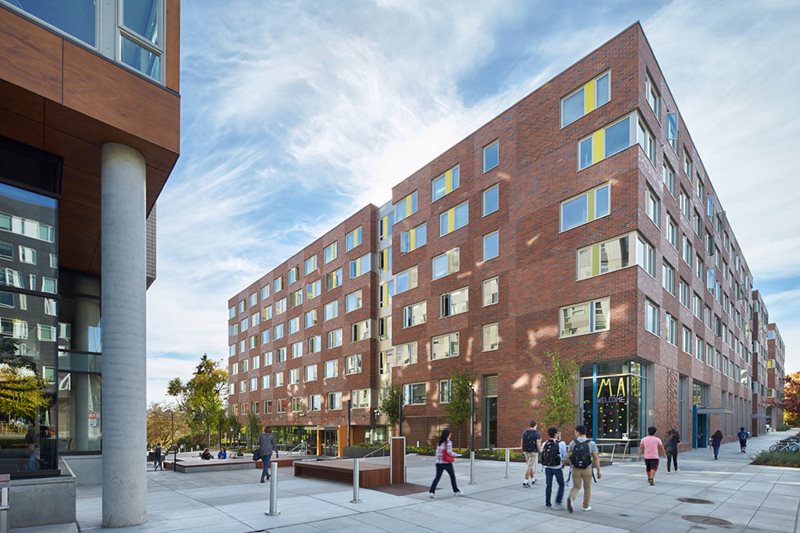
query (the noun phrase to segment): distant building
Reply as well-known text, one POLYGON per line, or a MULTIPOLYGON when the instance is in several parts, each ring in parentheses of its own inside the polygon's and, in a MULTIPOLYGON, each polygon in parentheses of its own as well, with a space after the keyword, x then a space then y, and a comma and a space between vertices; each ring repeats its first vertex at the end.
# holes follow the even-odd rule
POLYGON ((768 355, 767 364, 767 405, 766 410, 767 420, 773 428, 784 423, 783 416, 783 409, 781 406, 784 396, 783 392, 785 379, 785 345, 776 323, 769 323, 767 333, 767 351, 768 355))

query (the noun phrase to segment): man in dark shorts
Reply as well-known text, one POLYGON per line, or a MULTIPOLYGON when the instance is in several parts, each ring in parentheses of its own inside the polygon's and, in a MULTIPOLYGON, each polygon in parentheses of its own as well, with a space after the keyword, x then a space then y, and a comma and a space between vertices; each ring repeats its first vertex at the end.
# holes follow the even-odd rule
POLYGON ((648 436, 641 439, 638 454, 640 460, 644 454, 647 477, 650 485, 654 485, 654 480, 659 462, 659 457, 666 455, 661 439, 655 436, 657 429, 652 426, 648 428, 648 436))

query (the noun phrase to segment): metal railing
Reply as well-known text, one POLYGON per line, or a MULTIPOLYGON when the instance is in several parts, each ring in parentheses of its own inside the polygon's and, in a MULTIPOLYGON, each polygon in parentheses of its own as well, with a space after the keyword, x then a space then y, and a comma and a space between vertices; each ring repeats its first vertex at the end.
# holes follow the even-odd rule
POLYGON ((390 445, 390 443, 385 443, 384 445, 379 448, 377 448, 369 453, 362 457, 362 459, 365 459, 370 457, 378 453, 378 452, 382 452, 386 450, 390 445))

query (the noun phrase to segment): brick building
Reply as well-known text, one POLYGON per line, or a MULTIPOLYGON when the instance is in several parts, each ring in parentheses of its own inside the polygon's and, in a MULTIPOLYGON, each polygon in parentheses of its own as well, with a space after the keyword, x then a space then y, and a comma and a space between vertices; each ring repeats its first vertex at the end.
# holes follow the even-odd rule
MULTIPOLYGON (((753 277, 641 27, 637 22, 396 185, 389 205, 366 207, 229 300, 230 409, 241 416, 248 412, 298 438, 315 438, 328 446, 349 436, 352 442, 384 438, 379 398, 389 382, 404 389, 403 432, 413 442, 431 443, 445 421, 452 375, 466 368, 476 374, 476 446, 518 446, 520 433, 530 419, 541 417, 550 351, 579 364, 575 395, 581 421, 597 441, 637 443, 648 425, 679 429, 685 444, 705 446, 709 434, 719 428, 730 438, 752 419, 750 304, 753 277), (316 343, 322 338, 319 352, 276 358, 277 351, 316 343), (359 309, 348 313, 352 292, 360 290, 359 309), (330 263, 322 259, 335 242, 339 253, 330 263), (282 330, 297 318, 300 326, 294 334, 282 330), (341 268, 341 286, 327 282, 341 268), (317 312, 316 322, 304 320, 309 312, 317 312), (294 371, 292 384, 284 374, 294 371), (313 287, 321 280, 321 295, 313 287)), ((456 432, 464 445, 465 431, 456 432)))
POLYGON ((783 399, 783 393, 785 370, 785 345, 776 323, 769 323, 767 333, 767 352, 768 356, 767 363, 767 405, 766 409, 767 421, 773 429, 784 423, 781 403, 783 399))

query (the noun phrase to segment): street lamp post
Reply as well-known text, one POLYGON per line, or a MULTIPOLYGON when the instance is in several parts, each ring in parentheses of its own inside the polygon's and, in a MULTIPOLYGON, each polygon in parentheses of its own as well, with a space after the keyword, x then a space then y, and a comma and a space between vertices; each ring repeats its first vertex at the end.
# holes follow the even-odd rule
POLYGON ((473 386, 470 386, 470 425, 471 429, 470 436, 470 450, 473 451, 475 450, 475 390, 473 386))

